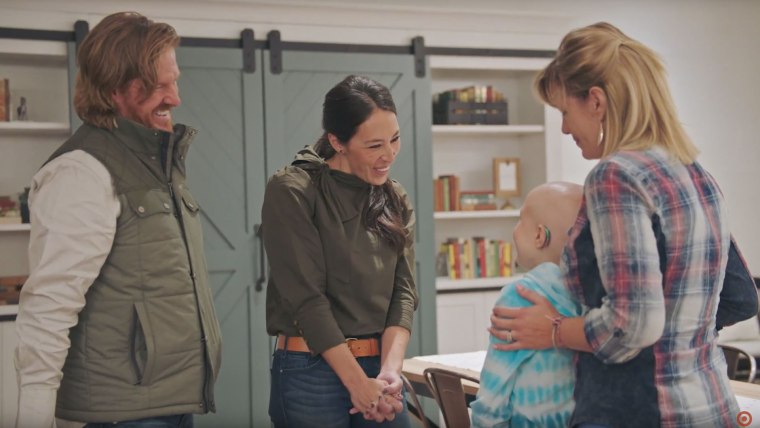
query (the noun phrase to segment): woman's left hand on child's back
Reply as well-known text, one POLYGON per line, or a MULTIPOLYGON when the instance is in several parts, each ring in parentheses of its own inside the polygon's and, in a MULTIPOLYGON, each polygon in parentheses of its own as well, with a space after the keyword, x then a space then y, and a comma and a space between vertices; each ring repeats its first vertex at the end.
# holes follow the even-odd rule
POLYGON ((550 302, 543 296, 518 284, 517 288, 518 294, 532 304, 526 307, 495 307, 491 316, 491 326, 488 330, 493 336, 506 342, 505 344, 493 344, 494 349, 503 350, 532 349, 536 350, 552 348, 552 320, 560 315, 550 302))

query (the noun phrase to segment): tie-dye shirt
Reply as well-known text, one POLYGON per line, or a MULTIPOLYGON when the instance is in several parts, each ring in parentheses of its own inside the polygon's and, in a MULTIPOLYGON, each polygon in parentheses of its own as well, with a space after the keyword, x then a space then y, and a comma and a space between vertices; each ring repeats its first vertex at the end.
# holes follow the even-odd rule
MULTIPOLYGON (((575 381, 572 350, 561 349, 501 351, 488 348, 480 379, 480 385, 476 400, 471 403, 473 427, 501 427, 566 427, 574 406, 573 393, 575 381)), ((529 302, 518 295, 516 288, 517 283, 546 297, 562 315, 569 317, 580 315, 580 307, 573 299, 563 283, 559 267, 553 263, 543 263, 530 271, 522 278, 504 286, 496 306, 521 307, 530 306, 529 302)), ((490 336, 491 345, 502 341, 490 336)))

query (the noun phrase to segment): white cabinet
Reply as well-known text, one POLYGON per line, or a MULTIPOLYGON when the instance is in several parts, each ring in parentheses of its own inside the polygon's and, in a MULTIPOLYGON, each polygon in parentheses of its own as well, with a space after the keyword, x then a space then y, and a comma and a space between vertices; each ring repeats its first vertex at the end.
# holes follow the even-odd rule
POLYGON ((486 349, 488 345, 488 328, 490 324, 490 317, 493 306, 500 294, 500 290, 483 291, 439 293, 437 297, 437 328, 438 354, 469 352, 486 349))
MULTIPOLYGON (((66 42, 33 41, 10 39, 0 39, 0 79, 9 79, 11 122, 0 122, 0 194, 16 197, 29 185, 32 177, 50 155, 70 134, 69 117, 69 98, 68 47, 66 42), (18 121, 16 109, 22 96, 26 99, 28 121, 18 121)), ((28 275, 27 251, 29 225, 0 224, 0 276, 28 275)))
POLYGON ((14 354, 18 341, 15 329, 15 322, 11 321, 0 321, 0 427, 14 427, 17 410, 18 392, 14 362, 14 354))
MULTIPOLYGON (((532 87, 534 75, 550 61, 544 58, 513 58, 430 56, 432 93, 440 93, 451 89, 489 85, 505 95, 508 106, 508 125, 433 125, 433 178, 444 175, 455 175, 459 177, 461 192, 493 190, 493 158, 520 158, 521 195, 510 199, 511 209, 490 211, 460 211, 438 212, 434 213, 436 251, 447 238, 470 238, 478 236, 511 242, 512 230, 516 223, 524 195, 537 185, 561 178, 559 145, 562 141, 560 115, 552 108, 544 105, 534 96, 532 87)), ((438 291, 437 316, 439 353, 483 350, 487 346, 489 317, 500 288, 508 282, 510 278, 486 278, 453 280, 439 276, 436 285, 438 291)))

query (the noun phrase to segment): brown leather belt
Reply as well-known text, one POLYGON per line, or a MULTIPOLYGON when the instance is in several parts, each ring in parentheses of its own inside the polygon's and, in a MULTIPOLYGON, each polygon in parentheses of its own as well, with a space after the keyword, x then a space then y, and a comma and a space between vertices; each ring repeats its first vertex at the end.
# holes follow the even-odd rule
MULTIPOLYGON (((376 338, 358 339, 354 338, 348 338, 345 343, 354 357, 371 357, 380 355, 380 349, 379 340, 376 338)), ((297 352, 311 352, 306 342, 303 337, 279 335, 276 344, 276 349, 281 350, 285 350, 297 352)))

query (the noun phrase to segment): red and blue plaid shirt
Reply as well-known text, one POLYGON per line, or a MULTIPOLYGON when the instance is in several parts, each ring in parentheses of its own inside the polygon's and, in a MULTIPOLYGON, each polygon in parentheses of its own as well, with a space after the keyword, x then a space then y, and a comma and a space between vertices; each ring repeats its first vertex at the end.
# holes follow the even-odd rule
POLYGON ((714 179, 697 163, 685 165, 669 156, 662 148, 641 151, 621 151, 601 160, 587 176, 584 191, 584 200, 562 259, 562 269, 569 287, 585 308, 585 333, 594 353, 579 353, 577 360, 576 411, 570 424, 590 422, 616 426, 710 427, 733 426, 739 409, 728 382, 724 357, 716 344, 716 314, 728 259, 730 237, 723 197, 714 179))

